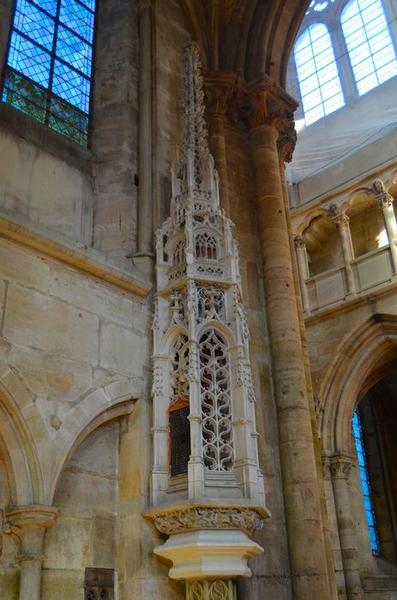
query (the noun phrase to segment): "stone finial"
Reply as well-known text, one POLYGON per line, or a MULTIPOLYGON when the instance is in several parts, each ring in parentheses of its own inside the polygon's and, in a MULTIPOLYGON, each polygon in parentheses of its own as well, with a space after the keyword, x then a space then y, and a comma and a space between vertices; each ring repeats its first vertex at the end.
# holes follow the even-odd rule
POLYGON ((189 155, 199 159, 208 159, 209 154, 208 135, 205 117, 205 108, 204 99, 202 70, 201 63, 199 44, 193 43, 186 48, 183 78, 183 88, 184 92, 183 101, 183 131, 182 160, 188 160, 189 155))

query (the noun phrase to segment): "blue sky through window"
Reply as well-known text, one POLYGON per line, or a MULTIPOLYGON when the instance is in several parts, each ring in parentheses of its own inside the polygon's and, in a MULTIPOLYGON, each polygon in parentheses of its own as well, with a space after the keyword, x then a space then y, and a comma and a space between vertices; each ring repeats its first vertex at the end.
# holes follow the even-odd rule
POLYGON ((2 100, 25 112, 83 145, 87 144, 94 34, 95 0, 17 0, 16 4, 2 95, 2 100))
POLYGON ((294 54, 306 123, 308 125, 333 112, 344 105, 344 98, 330 36, 326 25, 318 23, 310 26, 301 34, 295 45, 294 54))
POLYGON ((394 49, 390 33, 382 5, 381 0, 350 0, 342 12, 341 23, 358 91, 362 95, 397 74, 397 63, 394 49))

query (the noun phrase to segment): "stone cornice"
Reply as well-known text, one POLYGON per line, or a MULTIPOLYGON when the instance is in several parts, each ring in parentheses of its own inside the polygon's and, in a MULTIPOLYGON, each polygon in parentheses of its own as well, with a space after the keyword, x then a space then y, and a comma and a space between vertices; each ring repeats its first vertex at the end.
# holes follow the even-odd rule
POLYGON ((130 274, 115 266, 105 263, 102 258, 96 251, 85 247, 79 248, 65 241, 60 242, 53 239, 31 229, 27 223, 15 220, 10 220, 0 215, 0 237, 18 244, 40 252, 49 257, 113 285, 141 297, 145 297, 151 289, 152 285, 140 278, 138 274, 130 274))

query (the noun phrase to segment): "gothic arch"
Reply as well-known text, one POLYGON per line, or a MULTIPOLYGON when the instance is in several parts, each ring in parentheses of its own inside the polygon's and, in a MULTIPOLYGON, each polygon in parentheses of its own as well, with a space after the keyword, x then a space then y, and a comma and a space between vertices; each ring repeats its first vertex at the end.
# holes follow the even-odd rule
POLYGON ((335 357, 324 377, 319 391, 318 404, 321 411, 320 418, 320 429, 324 455, 343 454, 352 454, 351 420, 353 411, 357 403, 366 391, 386 374, 390 366, 393 357, 397 357, 397 316, 377 313, 358 326, 340 345, 335 351, 335 357))
POLYGON ((280 0, 272 2, 268 0, 225 0, 203 4, 202 0, 179 0, 191 30, 192 37, 201 47, 203 64, 206 71, 215 72, 223 71, 237 73, 248 81, 252 80, 264 74, 268 75, 279 85, 284 86, 285 82, 290 52, 305 12, 310 0, 280 0))
POLYGON ((142 382, 140 378, 133 378, 129 380, 122 380, 111 383, 87 394, 75 409, 71 410, 63 422, 62 427, 68 436, 60 453, 56 460, 56 464, 48 493, 50 503, 52 503, 59 480, 65 466, 75 451, 88 436, 96 429, 103 424, 117 418, 131 414, 134 409, 135 402, 142 397, 142 382))
POLYGON ((16 370, 3 363, 0 368, 0 445, 4 457, 11 489, 12 501, 15 505, 44 504, 44 479, 36 447, 34 443, 31 428, 28 423, 34 424, 35 434, 39 439, 42 434, 46 435, 41 418, 34 404, 34 399, 23 383, 16 370))

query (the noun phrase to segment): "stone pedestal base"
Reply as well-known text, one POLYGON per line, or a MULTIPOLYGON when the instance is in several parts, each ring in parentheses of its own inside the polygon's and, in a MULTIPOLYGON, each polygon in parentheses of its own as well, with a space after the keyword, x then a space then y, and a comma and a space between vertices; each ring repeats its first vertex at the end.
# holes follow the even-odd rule
POLYGON ((231 580, 197 580, 186 582, 186 600, 236 600, 234 582, 231 580))
POLYGON ((172 534, 166 543, 154 549, 155 554, 174 563, 169 572, 169 578, 176 579, 194 580, 199 579, 229 579, 239 577, 250 577, 251 571, 246 563, 249 559, 262 553, 263 549, 240 530, 202 530, 191 532, 172 534))

